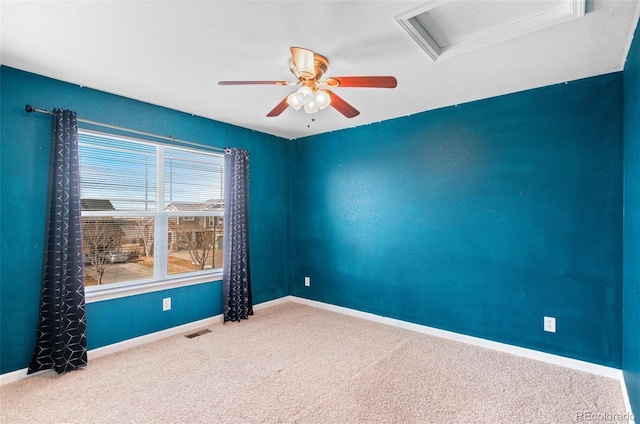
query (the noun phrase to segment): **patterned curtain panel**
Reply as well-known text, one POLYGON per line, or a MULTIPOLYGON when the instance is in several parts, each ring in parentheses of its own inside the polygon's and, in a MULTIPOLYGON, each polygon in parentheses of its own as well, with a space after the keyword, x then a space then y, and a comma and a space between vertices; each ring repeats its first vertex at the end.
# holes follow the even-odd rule
POLYGON ((87 362, 87 343, 86 334, 83 251, 81 228, 81 212, 77 125, 75 112, 70 111, 56 110, 53 117, 52 138, 52 150, 50 166, 48 210, 41 303, 36 345, 28 373, 51 369, 61 373, 85 366, 87 362))
POLYGON ((253 310, 250 275, 248 218, 249 152, 241 149, 225 149, 225 196, 223 282, 223 304, 224 322, 231 321, 239 321, 253 314, 253 310))

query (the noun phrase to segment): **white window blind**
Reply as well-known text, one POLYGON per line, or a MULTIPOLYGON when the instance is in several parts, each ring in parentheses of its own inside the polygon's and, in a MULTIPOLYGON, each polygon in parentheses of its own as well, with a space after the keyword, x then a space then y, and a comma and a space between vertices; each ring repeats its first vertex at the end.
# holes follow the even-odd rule
POLYGON ((220 155, 205 154, 188 150, 166 147, 164 152, 165 190, 164 196, 165 202, 164 207, 170 210, 197 211, 207 211, 223 208, 223 159, 220 155))
POLYGON ((79 145, 81 185, 81 196, 87 207, 93 210, 112 207, 119 211, 152 211, 156 209, 156 164, 157 146, 82 132, 79 136, 79 145))
POLYGON ((106 284, 142 284, 209 273, 222 268, 222 249, 224 202, 223 196, 224 160, 222 155, 190 148, 184 148, 85 131, 79 132, 79 150, 83 227, 83 241, 85 253, 85 283, 89 288, 106 284))

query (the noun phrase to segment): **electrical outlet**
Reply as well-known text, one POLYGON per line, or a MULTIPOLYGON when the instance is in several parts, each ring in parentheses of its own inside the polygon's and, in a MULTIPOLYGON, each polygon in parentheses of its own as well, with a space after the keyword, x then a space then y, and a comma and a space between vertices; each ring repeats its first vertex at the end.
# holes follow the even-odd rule
POLYGON ((545 316, 544 319, 544 331, 549 332, 555 333, 556 331, 556 318, 554 317, 549 317, 545 316))
POLYGON ((305 276, 305 278, 304 282, 306 287, 310 287, 310 278, 309 276, 305 276))
POLYGON ((170 297, 168 298, 164 298, 163 301, 163 311, 166 311, 171 310, 171 299, 170 297))

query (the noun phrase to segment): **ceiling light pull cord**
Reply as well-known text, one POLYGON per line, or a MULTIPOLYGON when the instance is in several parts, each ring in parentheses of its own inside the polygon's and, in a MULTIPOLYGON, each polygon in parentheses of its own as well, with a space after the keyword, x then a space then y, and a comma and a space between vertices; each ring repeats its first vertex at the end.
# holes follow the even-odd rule
MULTIPOLYGON (((175 138, 171 136, 165 136, 146 132, 124 127, 117 126, 100 122, 77 118, 77 122, 79 122, 87 124, 129 133, 140 135, 157 139, 170 141, 176 143, 184 144, 201 148, 223 152, 225 149, 188 141, 175 138)), ((35 108, 28 104, 25 107, 25 112, 30 113, 35 112, 50 115, 54 114, 48 110, 35 108)))

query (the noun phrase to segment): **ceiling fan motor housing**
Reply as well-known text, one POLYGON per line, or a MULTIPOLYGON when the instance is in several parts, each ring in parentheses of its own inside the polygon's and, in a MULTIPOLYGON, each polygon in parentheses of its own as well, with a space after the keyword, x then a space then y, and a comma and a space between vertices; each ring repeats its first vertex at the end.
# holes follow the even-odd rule
POLYGON ((315 53, 310 50, 298 47, 291 47, 290 50, 292 55, 290 63, 290 70, 296 77, 302 81, 312 80, 316 81, 327 71, 329 63, 327 57, 315 53))

